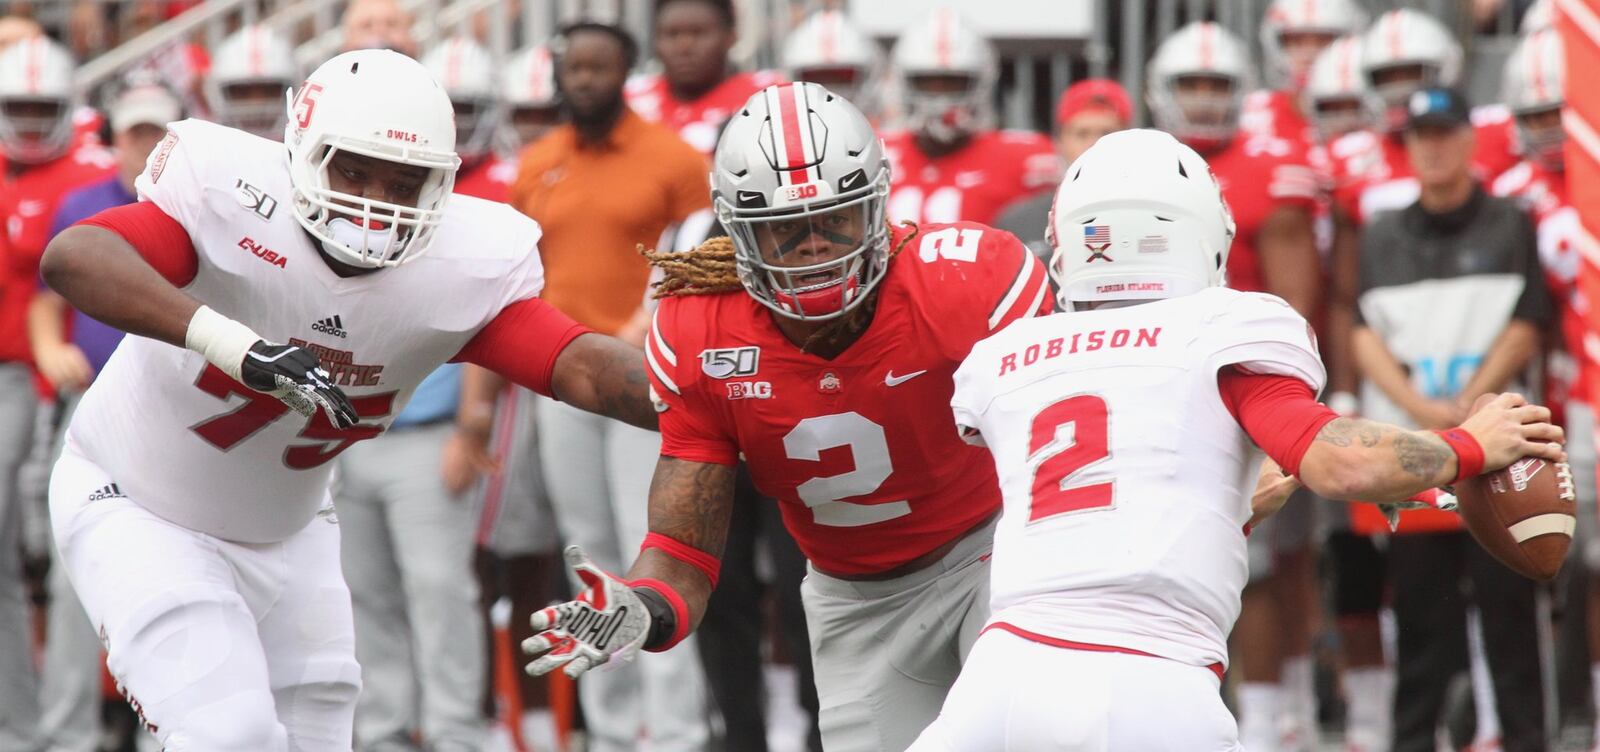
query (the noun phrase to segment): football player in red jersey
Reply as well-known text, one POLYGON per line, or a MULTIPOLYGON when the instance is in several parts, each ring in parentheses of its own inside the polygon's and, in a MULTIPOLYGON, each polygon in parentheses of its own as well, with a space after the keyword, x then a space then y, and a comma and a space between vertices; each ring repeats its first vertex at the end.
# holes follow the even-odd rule
POLYGON ((719 129, 752 94, 782 79, 771 71, 734 72, 728 57, 738 37, 732 0, 656 0, 654 7, 654 51, 662 64, 663 72, 630 79, 626 92, 628 105, 643 118, 665 124, 677 131, 686 142, 708 156, 715 149, 719 129))
POLYGON ((783 47, 782 61, 785 72, 791 80, 818 83, 850 101, 877 123, 881 101, 879 96, 882 56, 876 44, 852 23, 843 10, 827 9, 811 15, 788 35, 783 47))
POLYGON ((446 40, 424 55, 421 62, 444 88, 454 107, 458 133, 456 149, 462 161, 454 188, 455 192, 503 203, 516 173, 516 161, 499 159, 492 149, 501 121, 501 106, 495 84, 494 63, 487 49, 469 37, 457 36, 446 40))
POLYGON ((892 54, 893 67, 901 77, 902 109, 907 129, 885 132, 883 139, 894 177, 888 212, 892 220, 945 223, 963 221, 991 224, 1007 206, 1054 188, 1061 168, 1048 138, 1038 133, 994 129, 992 97, 997 75, 994 52, 988 42, 950 8, 938 8, 918 23, 902 32, 892 54))
POLYGON ((216 122, 274 140, 282 140, 286 123, 283 93, 301 80, 292 49, 287 40, 265 25, 249 25, 235 32, 216 47, 204 86, 206 101, 216 122))
MULTIPOLYGON (((1318 185, 1303 142, 1240 131, 1240 107, 1250 79, 1249 55, 1243 41, 1215 23, 1197 22, 1175 31, 1157 49, 1149 65, 1148 100, 1156 124, 1199 152, 1209 163, 1238 226, 1225 267, 1229 288, 1278 294, 1304 317, 1314 320, 1319 305, 1317 290, 1321 276, 1311 223, 1318 185)), ((1243 610, 1234 633, 1243 683, 1240 691, 1241 737, 1249 748, 1275 749, 1283 742, 1300 745, 1316 733, 1310 645, 1318 594, 1314 552, 1314 506, 1302 498, 1251 534, 1251 581, 1243 596, 1243 610)))
POLYGON ((1354 0, 1274 0, 1265 13, 1260 32, 1264 69, 1269 87, 1250 93, 1244 100, 1240 127, 1253 134, 1264 134, 1313 146, 1318 141, 1302 93, 1307 86, 1313 61, 1338 37, 1358 33, 1366 23, 1366 14, 1354 0))
MULTIPOLYGON (((1564 46, 1559 32, 1545 25, 1526 34, 1507 60, 1502 79, 1504 99, 1516 118, 1525 159, 1493 181, 1491 192, 1523 201, 1536 223, 1538 251, 1547 282, 1557 306, 1560 331, 1545 366, 1547 401, 1553 408, 1565 400, 1564 425, 1570 438, 1569 458, 1580 507, 1586 510, 1578 515, 1583 561, 1590 573, 1588 598, 1590 614, 1600 613, 1600 530, 1596 530, 1596 487, 1593 402, 1590 386, 1580 372, 1587 359, 1585 339, 1597 336, 1586 325, 1583 312, 1590 306, 1579 292, 1579 273, 1593 273, 1593 265, 1580 250, 1585 239, 1578 212, 1569 197, 1564 154, 1565 134, 1561 120, 1566 84, 1564 46)), ((1600 683, 1600 623, 1591 618, 1588 635, 1592 677, 1600 683)), ((1594 701, 1600 709, 1599 690, 1594 701)))
POLYGON ((992 464, 981 449, 962 443, 947 409, 954 371, 974 343, 1012 321, 1052 309, 1044 267, 1013 236, 975 223, 890 226, 885 213, 891 172, 870 122, 854 106, 813 83, 768 87, 741 108, 721 137, 712 174, 715 209, 732 236, 690 252, 656 257, 666 276, 647 340, 647 359, 663 428, 662 454, 650 492, 650 534, 626 581, 595 569, 579 549, 567 555, 589 587, 578 599, 536 614, 530 671, 541 674, 564 664, 572 676, 640 649, 666 650, 694 629, 714 588, 733 495, 736 462, 742 454, 759 491, 777 500, 786 524, 812 565, 802 589, 816 671, 824 745, 831 750, 902 750, 934 716, 987 612, 987 555, 1000 498, 992 464))
MULTIPOLYGON (((14 43, 0 54, 0 149, 6 157, 5 174, 0 180, 0 246, 5 264, 0 276, 0 375, 6 386, 0 409, 0 509, 0 551, 16 552, 20 522, 16 481, 18 468, 30 447, 38 401, 31 374, 31 350, 26 329, 27 308, 38 285, 38 262, 50 235, 51 222, 59 200, 72 190, 111 176, 118 165, 113 155, 94 141, 78 138, 73 121, 77 103, 72 84, 75 65, 67 51, 45 36, 33 36, 14 43)), ((0 561, 0 639, 9 642, 0 646, 0 707, 0 738, 13 738, 9 717, 15 711, 17 720, 30 727, 38 719, 26 611, 15 553, 0 561)))

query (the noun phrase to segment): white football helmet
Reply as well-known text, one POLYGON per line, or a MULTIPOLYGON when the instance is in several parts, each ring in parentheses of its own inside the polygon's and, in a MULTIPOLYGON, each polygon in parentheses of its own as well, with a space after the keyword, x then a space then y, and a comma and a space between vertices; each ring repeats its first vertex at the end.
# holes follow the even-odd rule
POLYGON ((711 182, 714 210, 733 241, 738 276, 750 295, 776 313, 791 319, 815 321, 837 318, 866 300, 887 271, 890 237, 885 206, 890 184, 889 170, 880 139, 865 116, 854 105, 817 84, 802 82, 771 86, 753 95, 726 125, 715 151, 711 182))
POLYGON ((783 49, 782 62, 791 80, 819 83, 864 109, 868 106, 864 99, 879 70, 880 56, 872 41, 851 24, 843 12, 836 10, 823 10, 809 17, 789 35, 783 49))
POLYGON ((1551 127, 1529 128, 1524 116, 1557 110, 1565 104, 1565 69, 1564 46, 1559 32, 1553 28, 1544 28, 1533 32, 1522 38, 1507 60, 1503 76, 1503 95, 1505 103, 1517 117, 1519 139, 1527 155, 1549 167, 1559 167, 1562 163, 1565 134, 1558 121, 1551 127))
POLYGON ((76 105, 73 86, 75 63, 65 48, 44 36, 38 35, 15 42, 0 54, 0 148, 7 159, 20 164, 37 164, 47 162, 66 154, 71 145, 74 131, 73 116, 76 105))
POLYGON ((468 36, 455 36, 434 47, 421 58, 422 64, 447 93, 454 109, 457 134, 456 151, 467 159, 474 159, 488 153, 492 138, 499 124, 500 110, 494 63, 488 50, 468 36))
POLYGON ((1541 29, 1553 28, 1555 23, 1555 0, 1538 0, 1526 10, 1520 22, 1519 33, 1525 35, 1541 29))
POLYGON ((994 119, 991 97, 998 74, 994 52, 988 40, 979 34, 952 9, 941 6, 902 33, 893 49, 892 62, 899 77, 905 118, 910 129, 937 143, 952 144, 990 126, 994 119), (929 88, 930 79, 945 78, 964 80, 963 84, 951 92, 929 88))
POLYGON ((1411 9, 1386 11, 1362 36, 1362 68, 1372 95, 1372 105, 1380 115, 1379 121, 1386 130, 1397 131, 1404 127, 1407 101, 1414 92, 1430 86, 1454 86, 1461 72, 1462 50, 1458 42, 1445 26, 1427 14, 1411 9), (1421 68, 1423 78, 1380 82, 1388 72, 1413 66, 1421 68))
POLYGON ((1264 68, 1269 86, 1299 91, 1309 75, 1309 64, 1298 68, 1289 58, 1282 43, 1283 35, 1290 33, 1323 34, 1336 37, 1359 33, 1367 20, 1366 12, 1352 0, 1274 0, 1265 13, 1260 31, 1264 68))
POLYGON ((1238 129, 1240 112, 1245 94, 1252 86, 1251 64, 1245 44, 1233 33, 1213 22, 1194 22, 1175 31, 1158 47, 1149 64, 1147 98, 1156 126, 1189 144, 1205 148, 1231 140, 1238 129), (1228 93, 1180 95, 1179 81, 1186 78, 1209 78, 1227 81, 1228 93))
POLYGON ((284 93, 301 79, 292 50, 286 40, 265 26, 253 25, 242 28, 228 37, 216 48, 205 84, 207 100, 218 122, 270 139, 280 139, 284 133, 285 116, 282 100, 284 93))
POLYGON ((322 243, 323 250, 342 263, 369 268, 397 266, 425 253, 442 218, 461 161, 454 151, 456 137, 452 107, 446 93, 421 64, 400 53, 378 48, 341 53, 318 67, 289 100, 284 143, 288 146, 294 211, 302 226, 322 243), (413 207, 333 190, 328 173, 332 159, 341 150, 429 170, 413 207))
POLYGON ((1338 38, 1322 52, 1313 64, 1305 88, 1301 91, 1302 108, 1308 115, 1321 143, 1329 143, 1343 134, 1369 127, 1371 112, 1367 105, 1368 90, 1361 66, 1361 39, 1354 34, 1338 38))
POLYGON ((1173 298, 1224 284, 1227 259, 1235 231, 1235 223, 1208 164, 1198 153, 1166 132, 1148 129, 1131 129, 1104 135, 1071 165, 1055 196, 1047 229, 1047 241, 1054 250, 1049 265, 1060 310, 1071 311, 1079 303, 1173 298))
POLYGON ((502 99, 507 112, 507 118, 519 145, 525 145, 539 139, 558 122, 560 101, 555 83, 553 58, 549 48, 541 45, 528 48, 512 56, 505 66, 505 74, 502 78, 502 99))

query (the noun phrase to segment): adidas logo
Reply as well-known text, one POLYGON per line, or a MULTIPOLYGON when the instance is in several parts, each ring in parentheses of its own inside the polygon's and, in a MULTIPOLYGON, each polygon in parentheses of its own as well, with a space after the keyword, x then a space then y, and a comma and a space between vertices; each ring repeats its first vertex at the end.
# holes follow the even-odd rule
POLYGON ((343 327, 342 321, 340 315, 336 315, 331 317, 320 320, 313 323, 312 328, 315 331, 327 334, 341 338, 347 338, 347 334, 343 327))
POLYGON ((125 494, 121 492, 119 486, 115 483, 111 483, 95 491, 88 497, 88 501, 92 502, 112 498, 125 498, 125 494))

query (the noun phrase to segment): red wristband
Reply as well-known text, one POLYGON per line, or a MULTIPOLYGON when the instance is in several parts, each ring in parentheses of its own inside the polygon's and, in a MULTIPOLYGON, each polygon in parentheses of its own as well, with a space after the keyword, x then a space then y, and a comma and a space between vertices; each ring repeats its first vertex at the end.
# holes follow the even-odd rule
POLYGON ((1474 477, 1482 473, 1485 462, 1485 456, 1482 447, 1472 435, 1458 426, 1447 430, 1434 430, 1435 434, 1441 437, 1454 452, 1458 459, 1458 474, 1452 484, 1466 478, 1474 477))
POLYGON ((716 588, 719 578, 720 560, 714 556, 675 539, 652 531, 646 537, 641 547, 641 552, 651 548, 656 548, 670 557, 696 569, 706 576, 712 589, 716 588))
POLYGON ((667 602, 674 612, 675 622, 673 634, 663 644, 645 649, 650 652, 663 652, 678 644, 689 634, 690 617, 686 603, 680 594, 670 585, 663 581, 650 578, 639 578, 626 583, 631 587, 647 588, 661 595, 667 602))

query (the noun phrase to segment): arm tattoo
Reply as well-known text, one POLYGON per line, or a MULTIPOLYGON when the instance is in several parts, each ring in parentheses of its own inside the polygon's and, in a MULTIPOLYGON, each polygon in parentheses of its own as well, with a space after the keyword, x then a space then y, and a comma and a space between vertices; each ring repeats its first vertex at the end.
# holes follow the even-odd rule
POLYGON ((598 412, 613 418, 639 427, 657 430, 658 418, 648 395, 649 385, 642 356, 619 359, 599 369, 594 382, 598 412))
POLYGON ((649 494, 649 526, 651 531, 664 535, 720 558, 725 544, 732 507, 735 467, 682 460, 663 456, 658 463, 649 494))
POLYGON ((1337 418, 1320 429, 1314 440, 1320 441, 1341 447, 1348 447, 1358 440, 1362 447, 1370 449, 1380 445, 1385 435, 1385 426, 1369 420, 1354 418, 1337 418))
POLYGON ((612 337, 590 332, 575 339, 559 357, 553 387, 557 398, 578 408, 650 430, 658 430, 658 419, 649 395, 649 382, 645 370, 643 351, 612 337))
POLYGON ((1401 432, 1394 438, 1393 449, 1402 469, 1418 478, 1431 479, 1436 477, 1453 455, 1452 451, 1442 440, 1435 437, 1424 438, 1410 432, 1401 432))

